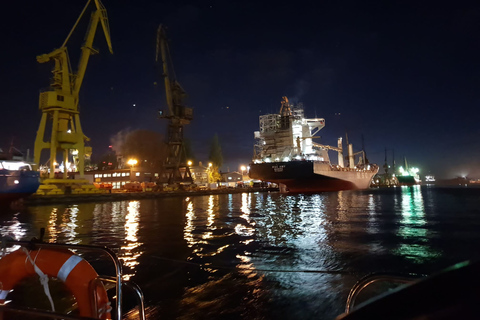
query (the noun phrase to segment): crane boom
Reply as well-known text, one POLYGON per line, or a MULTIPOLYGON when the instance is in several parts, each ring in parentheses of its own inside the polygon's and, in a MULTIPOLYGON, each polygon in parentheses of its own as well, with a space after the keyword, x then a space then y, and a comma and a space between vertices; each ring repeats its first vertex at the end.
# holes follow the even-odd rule
POLYGON ((96 10, 93 14, 85 37, 85 41, 81 49, 82 52, 78 67, 78 70, 74 80, 73 90, 73 94, 78 96, 84 77, 86 69, 90 55, 98 53, 99 52, 92 47, 94 38, 98 23, 100 22, 103 30, 110 53, 114 54, 111 43, 110 33, 107 14, 106 10, 100 0, 95 0, 96 10))
POLYGON ((192 108, 185 107, 185 101, 187 94, 177 80, 170 57, 170 52, 165 31, 162 25, 160 25, 157 31, 157 40, 156 61, 159 65, 161 60, 161 68, 162 76, 164 79, 166 98, 167 106, 168 110, 167 114, 163 114, 162 117, 170 119, 181 124, 189 124, 193 117, 193 112, 192 108))
POLYGON ((156 63, 159 64, 159 59, 161 59, 162 67, 161 71, 163 71, 162 75, 164 79, 165 91, 167 105, 168 111, 168 115, 171 116, 174 114, 173 109, 173 104, 172 91, 170 83, 170 79, 167 61, 166 56, 167 58, 167 44, 166 46, 167 41, 165 32, 162 26, 160 25, 157 31, 157 42, 156 59, 156 63))
MULTIPOLYGON (((84 164, 85 156, 91 154, 91 148, 85 146, 85 141, 89 140, 84 134, 81 128, 78 106, 80 89, 85 75, 86 69, 90 55, 98 53, 92 46, 99 21, 102 26, 109 49, 112 54, 110 34, 106 10, 100 0, 93 0, 95 4, 95 9, 91 16, 90 21, 81 50, 81 54, 78 66, 77 72, 72 71, 66 45, 92 0, 88 0, 79 17, 61 47, 49 53, 37 56, 37 61, 42 64, 54 60, 53 77, 49 89, 40 93, 39 108, 42 112, 42 116, 35 141, 34 160, 37 165, 39 164, 42 150, 50 149, 50 169, 49 178, 53 180, 57 151, 63 151, 64 164, 68 163, 68 153, 76 150, 78 162, 77 168, 80 174, 80 178, 84 179, 84 164), (52 130, 49 141, 44 141, 47 121, 51 121, 52 130)), ((64 170, 63 179, 67 180, 67 170, 64 170)))

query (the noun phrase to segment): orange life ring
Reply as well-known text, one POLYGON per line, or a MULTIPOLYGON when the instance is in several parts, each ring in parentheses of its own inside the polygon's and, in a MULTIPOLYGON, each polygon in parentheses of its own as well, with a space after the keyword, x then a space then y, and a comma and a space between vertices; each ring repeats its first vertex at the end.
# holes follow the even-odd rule
MULTIPOLYGON (((108 296, 104 286, 100 281, 94 281, 99 277, 94 269, 87 261, 68 250, 55 250, 41 249, 37 250, 29 251, 29 255, 39 269, 46 275, 60 279, 75 297, 78 307, 80 316, 101 319, 111 319, 108 296)), ((0 259, 0 303, 4 303, 8 294, 20 280, 32 275, 36 274, 34 267, 28 258, 26 253, 20 249, 11 253, 0 259)))

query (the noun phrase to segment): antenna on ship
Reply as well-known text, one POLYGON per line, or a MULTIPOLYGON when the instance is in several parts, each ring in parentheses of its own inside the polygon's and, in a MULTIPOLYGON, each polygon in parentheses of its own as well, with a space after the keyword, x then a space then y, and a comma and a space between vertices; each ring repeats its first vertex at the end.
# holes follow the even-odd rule
POLYGON ((369 163, 367 156, 366 150, 365 149, 364 138, 363 134, 361 134, 362 144, 362 148, 364 155, 364 163, 367 164, 369 163))
POLYGON ((387 149, 385 146, 385 163, 383 167, 384 167, 385 174, 388 175, 388 169, 387 154, 387 149))
POLYGON ((394 173, 396 168, 395 159, 394 151, 392 148, 392 153, 393 165, 393 169, 392 167, 394 173))

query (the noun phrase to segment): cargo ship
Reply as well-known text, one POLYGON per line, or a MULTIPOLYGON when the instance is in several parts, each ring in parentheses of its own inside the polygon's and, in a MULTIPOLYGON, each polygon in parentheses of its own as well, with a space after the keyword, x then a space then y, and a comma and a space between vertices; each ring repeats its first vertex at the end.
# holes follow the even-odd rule
POLYGON ((364 150, 354 153, 352 144, 348 144, 347 159, 347 165, 344 164, 344 156, 342 138, 338 139, 337 146, 324 145, 314 142, 315 136, 325 125, 324 118, 305 119, 303 105, 299 104, 294 106, 290 104, 287 97, 282 97, 280 113, 263 115, 259 117, 260 130, 254 133, 256 142, 254 156, 249 171, 250 178, 279 184, 280 190, 292 192, 316 192, 361 189, 369 188, 373 177, 378 171, 378 165, 366 163, 364 150), (338 155, 338 164, 331 164, 328 151, 336 151, 338 155))
POLYGON ((419 170, 418 168, 413 167, 409 168, 408 165, 406 158, 404 158, 404 167, 402 166, 399 167, 399 173, 396 177, 399 185, 407 185, 407 186, 420 184, 421 180, 418 174, 419 170))

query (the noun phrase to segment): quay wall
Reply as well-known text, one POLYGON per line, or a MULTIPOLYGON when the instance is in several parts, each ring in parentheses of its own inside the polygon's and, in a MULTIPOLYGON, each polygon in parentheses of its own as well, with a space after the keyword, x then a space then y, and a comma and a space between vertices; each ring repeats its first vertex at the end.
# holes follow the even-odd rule
POLYGON ((151 192, 119 192, 95 194, 81 194, 59 195, 37 195, 35 194, 23 200, 23 203, 28 206, 35 206, 39 205, 71 203, 88 202, 103 202, 131 200, 151 199, 178 196, 195 196, 221 194, 245 193, 278 191, 278 188, 240 188, 236 189, 216 189, 206 190, 184 191, 173 191, 151 192))

